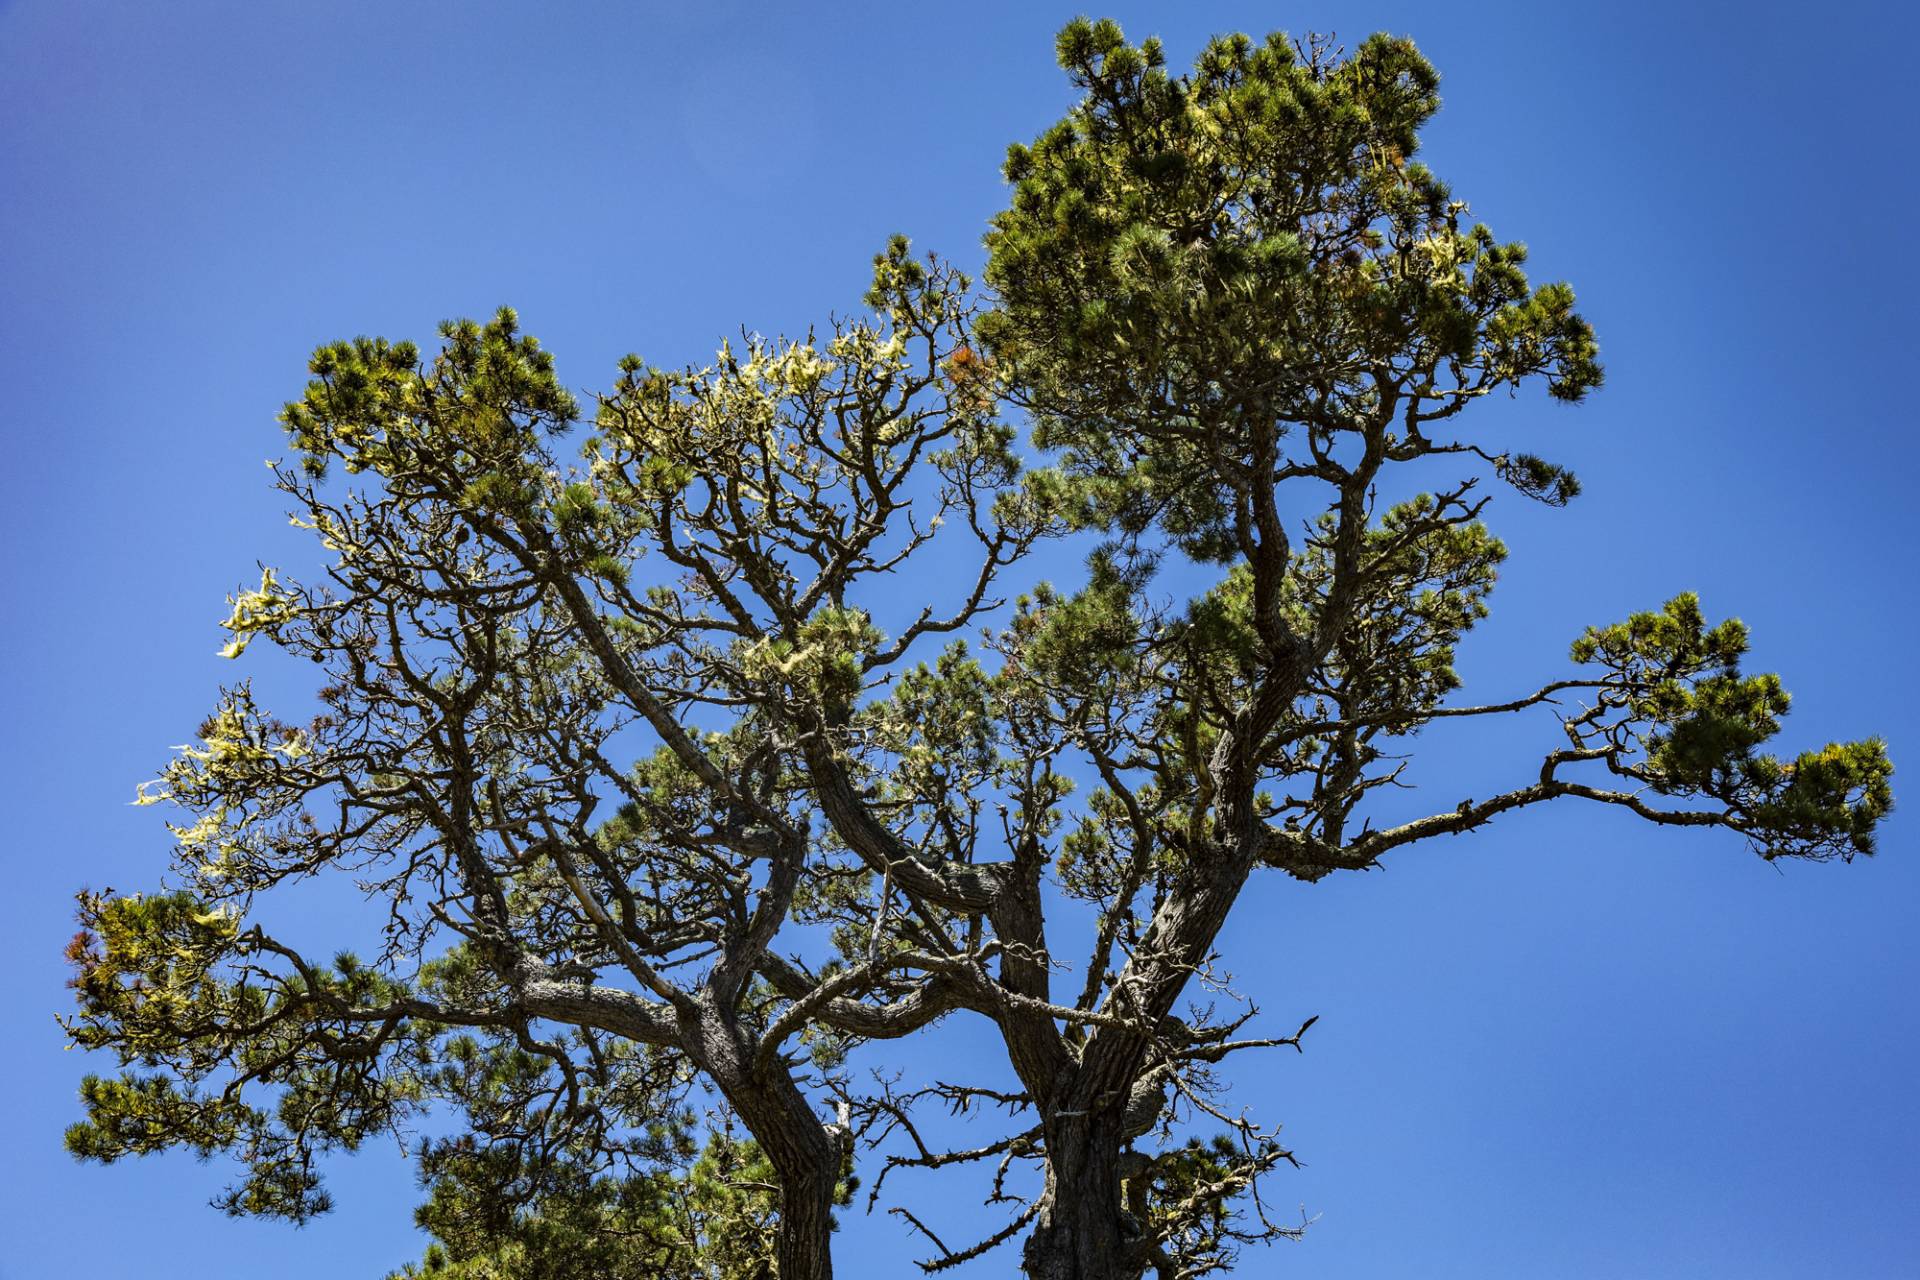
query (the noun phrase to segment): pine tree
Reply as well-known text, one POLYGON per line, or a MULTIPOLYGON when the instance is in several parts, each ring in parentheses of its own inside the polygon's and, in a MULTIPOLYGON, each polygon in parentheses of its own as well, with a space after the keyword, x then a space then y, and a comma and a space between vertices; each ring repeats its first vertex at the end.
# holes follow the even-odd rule
POLYGON ((328 1207, 315 1157, 453 1113, 462 1135, 418 1146, 433 1250, 408 1276, 827 1277, 833 1219, 862 1157, 889 1173, 989 1166, 1004 1221, 922 1264, 941 1272, 1022 1236, 1022 1267, 1043 1280, 1202 1275, 1229 1269, 1240 1246, 1298 1230, 1266 1216, 1258 1184, 1292 1157, 1273 1129, 1221 1106, 1215 1068, 1231 1054, 1299 1044, 1306 1030, 1250 1026, 1251 1011, 1186 1006, 1250 877, 1278 873, 1310 884, 1533 806, 1610 806, 1656 825, 1721 829, 1769 859, 1847 860, 1868 853, 1891 798, 1886 748, 1875 739, 1774 754, 1788 697, 1778 677, 1745 670, 1746 630, 1685 596, 1574 638, 1563 678, 1479 704, 1456 700, 1455 648, 1484 615, 1505 549, 1484 521, 1494 483, 1555 506, 1579 493, 1568 469, 1466 433, 1477 400, 1533 387, 1575 403, 1601 384, 1596 342, 1565 284, 1530 284, 1522 245, 1497 239, 1416 156, 1438 76, 1410 43, 1216 39, 1182 77, 1109 22, 1075 21, 1057 46, 1082 103, 1006 164, 1012 204, 992 221, 985 291, 897 240, 875 259, 867 320, 798 340, 748 339, 697 370, 626 361, 587 419, 512 313, 446 326, 437 352, 367 338, 322 347, 284 421, 299 462, 274 474, 327 559, 310 585, 272 571, 232 601, 230 657, 262 637, 321 669, 323 713, 298 726, 273 719, 240 682, 142 798, 183 808, 169 888, 153 895, 82 894, 71 1036, 128 1069, 87 1080, 71 1150, 102 1161, 176 1146, 238 1158, 228 1210, 301 1219, 328 1207), (1558 732, 1497 791, 1408 821, 1380 822, 1377 799, 1428 724, 1557 708, 1558 732), (1018 1089, 969 1080, 862 1084, 857 1054, 953 1015, 999 1038, 1018 1089), (357 878, 381 914, 375 955, 309 956, 268 931, 278 889, 310 876, 357 878), (923 1137, 920 1103, 1006 1127, 956 1151, 923 1137), (1088 557, 1075 590, 1037 580, 1036 549, 1081 542, 1088 557), (1452 462, 1452 483, 1384 505, 1402 475, 1452 462))

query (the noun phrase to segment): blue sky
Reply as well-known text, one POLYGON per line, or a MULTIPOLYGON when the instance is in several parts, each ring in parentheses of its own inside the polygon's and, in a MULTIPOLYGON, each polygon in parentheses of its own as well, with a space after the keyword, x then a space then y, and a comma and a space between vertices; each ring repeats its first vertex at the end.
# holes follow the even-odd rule
MULTIPOLYGON (((383 1149, 333 1168, 338 1211, 307 1229, 225 1220, 204 1205, 225 1174, 182 1157, 82 1168, 59 1148, 83 1069, 57 1029, 74 888, 151 886, 167 842, 154 813, 125 803, 212 704, 225 593, 299 549, 261 463, 282 450, 274 418, 317 342, 364 332, 427 340, 438 319, 514 304, 576 388, 605 386, 622 351, 670 364, 700 359, 738 326, 789 331, 857 305, 869 257, 892 231, 974 265, 1006 142, 1038 133, 1069 103, 1050 35, 1074 10, 1041 5, 317 3, 0 2, 0 363, 8 500, 0 505, 0 759, 11 890, 1 897, 0 1092, 12 1105, 0 1170, 0 1277, 374 1277, 418 1254, 408 1168, 383 1149)), ((1259 882, 1221 941, 1227 964, 1280 1028, 1319 1013, 1308 1051, 1244 1067, 1237 1098, 1282 1121, 1306 1168, 1275 1181, 1274 1199, 1318 1217, 1305 1242, 1247 1262, 1243 1274, 1844 1277, 1920 1275, 1920 1100, 1910 1084, 1920 1038, 1914 824, 1894 815, 1871 863, 1770 869, 1730 840, 1564 810, 1534 814, 1321 886, 1259 882)), ((1588 494, 1559 513, 1503 498, 1489 515, 1513 551, 1489 621, 1462 655, 1470 692, 1492 701, 1554 672, 1577 631, 1688 589, 1752 624, 1757 660, 1796 692, 1789 747, 1880 732, 1903 763, 1920 742, 1915 680, 1901 655, 1916 627, 1911 247, 1914 18, 1888 4, 1430 5, 1115 4, 1104 10, 1184 62, 1210 32, 1410 33, 1442 69, 1445 100, 1426 157, 1501 235, 1528 240, 1538 277, 1571 279, 1601 336, 1609 385, 1579 409, 1522 402, 1540 451, 1577 468, 1588 494)), ((1441 809, 1526 772, 1506 740, 1458 734, 1425 744, 1422 797, 1441 809)), ((843 1275, 901 1275, 914 1249, 893 1218, 852 1214, 840 1240, 843 1275)), ((979 1028, 955 1023, 901 1063, 984 1053, 979 1028)), ((297 697, 303 675, 266 662, 261 686, 297 697)))

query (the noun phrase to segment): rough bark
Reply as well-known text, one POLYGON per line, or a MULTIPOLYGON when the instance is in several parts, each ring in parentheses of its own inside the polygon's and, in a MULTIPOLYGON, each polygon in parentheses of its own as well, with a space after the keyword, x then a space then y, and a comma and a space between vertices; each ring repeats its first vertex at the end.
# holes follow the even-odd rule
POLYGON ((844 1157, 844 1132, 823 1122, 778 1058, 771 1066, 761 1063, 729 1014, 704 1001, 698 1026, 687 1039, 698 1046, 693 1056, 743 1121, 775 1170, 780 1190, 780 1213, 776 1241, 777 1274, 781 1280, 831 1280, 832 1207, 844 1157))
POLYGON ((1122 1202, 1122 1140, 1118 1115, 1108 1112, 1075 1114, 1071 1108, 1062 1108, 1046 1125, 1049 1156, 1044 1203, 1022 1253, 1022 1269, 1031 1280, 1130 1280, 1142 1273, 1143 1255, 1139 1224, 1130 1221, 1122 1202))

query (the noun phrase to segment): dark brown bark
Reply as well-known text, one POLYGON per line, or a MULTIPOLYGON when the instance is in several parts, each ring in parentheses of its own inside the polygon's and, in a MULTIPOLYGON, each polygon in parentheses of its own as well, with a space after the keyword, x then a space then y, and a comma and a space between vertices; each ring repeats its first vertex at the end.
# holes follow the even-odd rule
POLYGON ((1067 1107, 1046 1124, 1048 1159, 1045 1201, 1023 1250, 1022 1269, 1029 1280, 1134 1280, 1143 1270, 1144 1252, 1140 1225, 1127 1215, 1122 1196, 1123 1141, 1118 1114, 1070 1114, 1067 1107))
POLYGON ((831 1173, 821 1177, 816 1168, 809 1176, 790 1176, 782 1173, 781 1216, 776 1247, 777 1274, 780 1280, 831 1280, 832 1203, 836 1179, 831 1173))
POLYGON ((775 1251, 779 1280, 831 1280, 832 1207, 844 1157, 844 1132, 825 1124, 777 1057, 770 1066, 757 1062, 753 1048, 727 1013, 704 1001, 698 1023, 687 1038, 698 1046, 694 1058, 739 1116, 774 1168, 782 1197, 775 1251))

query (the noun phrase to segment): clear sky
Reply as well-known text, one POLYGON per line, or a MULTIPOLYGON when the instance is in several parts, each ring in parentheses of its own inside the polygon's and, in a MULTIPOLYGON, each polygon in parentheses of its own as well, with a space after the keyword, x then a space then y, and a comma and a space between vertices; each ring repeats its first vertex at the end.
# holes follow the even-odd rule
MULTIPOLYGON (((515 304, 575 388, 605 386, 622 351, 667 364, 697 360, 742 323, 770 333, 857 308, 869 257, 894 230, 970 265, 1002 193, 998 159, 1068 105, 1050 35, 1074 10, 1025 1, 958 5, 0 0, 0 548, 0 770, 9 880, 0 900, 0 1099, 0 1278, 375 1277, 418 1254, 409 1168, 385 1148, 332 1167, 338 1210, 307 1229, 223 1219, 205 1205, 226 1174, 183 1157, 83 1168, 60 1150, 84 1063, 58 1031, 73 889, 151 887, 167 843, 155 812, 126 805, 213 702, 224 595, 297 546, 261 463, 283 447, 273 419, 317 342, 364 332, 428 340, 438 319, 515 304)), ((1727 837, 1656 830, 1593 811, 1539 813, 1318 886, 1259 881, 1221 942, 1226 962, 1279 1029, 1319 1013, 1308 1050, 1243 1068, 1239 1099, 1282 1121, 1306 1168, 1275 1180, 1274 1198, 1318 1217, 1305 1242, 1247 1260, 1242 1273, 1353 1277, 1883 1277, 1920 1275, 1919 947, 1913 927, 1920 862, 1910 810, 1890 819, 1874 862, 1768 868, 1727 837)), ((1896 5, 1304 3, 1118 3, 1105 10, 1185 62, 1209 33, 1240 29, 1412 34, 1446 78, 1426 157, 1501 235, 1529 241, 1536 277, 1571 279, 1600 334, 1610 382, 1577 410, 1527 400, 1544 454, 1576 466, 1588 494, 1561 513, 1502 498, 1490 515, 1513 552, 1489 621, 1463 654, 1469 691, 1490 702, 1555 671, 1575 633, 1688 588, 1752 625, 1759 668, 1781 670, 1797 697, 1786 746, 1883 733, 1899 764, 1920 759, 1920 706, 1908 651, 1915 627, 1913 267, 1915 18, 1896 5)), ((1526 761, 1457 734, 1421 767, 1435 808, 1510 783, 1526 761)), ((848 1214, 838 1264, 847 1277, 911 1275, 898 1219, 848 1214)), ((979 1028, 957 1024, 905 1056, 978 1052, 979 1028)), ((265 688, 303 692, 302 673, 262 663, 265 688)), ((966 1274, 1007 1274, 1008 1252, 966 1274)))

